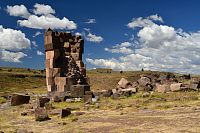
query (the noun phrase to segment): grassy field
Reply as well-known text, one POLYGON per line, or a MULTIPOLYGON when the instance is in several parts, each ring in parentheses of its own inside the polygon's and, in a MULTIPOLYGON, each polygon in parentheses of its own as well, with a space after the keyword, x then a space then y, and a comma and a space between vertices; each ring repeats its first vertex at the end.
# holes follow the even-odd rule
MULTIPOLYGON (((0 68, 0 106, 0 127, 0 131, 9 132, 16 132, 16 130, 21 128, 26 129, 35 133, 61 133, 65 132, 70 133, 86 133, 90 132, 93 133, 122 132, 127 133, 148 132, 146 133, 163 132, 175 133, 182 132, 200 132, 200 92, 194 91, 187 92, 159 93, 154 92, 150 95, 144 98, 142 92, 138 92, 130 97, 123 97, 118 100, 114 100, 110 98, 102 98, 96 103, 85 105, 83 101, 70 103, 64 102, 56 103, 52 103, 53 107, 57 109, 69 107, 75 109, 70 116, 62 119, 56 115, 52 115, 50 120, 43 122, 36 122, 33 115, 21 116, 20 113, 29 108, 30 104, 26 104, 18 106, 4 106, 5 100, 2 96, 16 92, 29 93, 32 97, 36 94, 46 94, 45 76, 43 71, 26 69, 12 68, 0 68), (75 113, 80 111, 86 113, 78 117, 75 113)), ((163 72, 140 71, 124 72, 101 73, 94 71, 87 71, 87 74, 90 79, 91 90, 95 90, 112 89, 116 87, 118 81, 123 77, 132 82, 136 81, 141 74, 149 74, 153 73, 162 74, 163 72)), ((197 75, 196 78, 200 78, 197 75)))

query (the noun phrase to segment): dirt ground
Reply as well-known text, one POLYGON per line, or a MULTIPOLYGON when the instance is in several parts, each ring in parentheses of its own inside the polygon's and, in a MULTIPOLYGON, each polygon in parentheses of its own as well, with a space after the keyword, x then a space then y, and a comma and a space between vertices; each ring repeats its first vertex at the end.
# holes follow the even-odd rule
POLYGON ((135 110, 131 107, 124 108, 112 110, 106 110, 94 109, 86 111, 82 111, 86 113, 80 116, 72 115, 63 119, 58 116, 51 116, 51 120, 46 121, 42 122, 36 122, 33 115, 31 116, 20 116, 20 112, 26 108, 26 104, 20 107, 15 107, 7 108, 3 103, 0 111, 1 113, 0 122, 1 120, 0 126, 0 130, 6 132, 4 133, 10 132, 14 132, 18 129, 26 129, 35 133, 111 133, 153 133, 157 132, 162 133, 196 133, 200 132, 200 107, 176 107, 165 110, 161 110, 143 109, 135 110))

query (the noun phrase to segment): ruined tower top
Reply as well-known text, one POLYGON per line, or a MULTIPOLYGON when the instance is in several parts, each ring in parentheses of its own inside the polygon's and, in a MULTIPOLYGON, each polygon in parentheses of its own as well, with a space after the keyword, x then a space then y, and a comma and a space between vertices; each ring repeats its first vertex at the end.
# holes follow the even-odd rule
POLYGON ((71 33, 65 32, 60 32, 54 31, 49 28, 45 33, 45 41, 44 39, 45 44, 46 62, 46 80, 47 84, 48 92, 70 92, 72 93, 74 86, 76 89, 78 84, 79 85, 79 90, 81 85, 84 89, 88 90, 89 86, 87 82, 86 73, 86 69, 84 64, 82 60, 82 55, 84 51, 84 40, 78 35, 72 35, 71 33))

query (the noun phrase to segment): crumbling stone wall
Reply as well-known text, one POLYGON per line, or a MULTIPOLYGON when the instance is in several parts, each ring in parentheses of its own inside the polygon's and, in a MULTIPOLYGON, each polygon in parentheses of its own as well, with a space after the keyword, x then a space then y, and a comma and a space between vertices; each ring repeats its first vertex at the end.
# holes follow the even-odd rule
POLYGON ((82 60, 82 55, 84 51, 84 40, 79 35, 75 36, 70 33, 61 32, 53 31, 49 28, 45 33, 45 42, 46 64, 46 79, 47 89, 49 93, 58 92, 63 93, 67 92, 76 93, 77 95, 73 94, 75 98, 76 97, 80 97, 85 94, 84 93, 87 89, 88 91, 90 87, 88 84, 86 74, 86 69, 85 65, 82 60), (75 92, 77 91, 82 91, 80 92, 75 92))

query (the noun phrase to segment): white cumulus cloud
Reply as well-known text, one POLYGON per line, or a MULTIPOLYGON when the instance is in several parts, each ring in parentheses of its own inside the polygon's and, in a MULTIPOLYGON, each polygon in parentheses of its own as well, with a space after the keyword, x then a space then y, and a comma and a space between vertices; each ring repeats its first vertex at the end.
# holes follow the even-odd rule
POLYGON ((7 6, 7 7, 6 11, 10 14, 8 15, 15 16, 19 16, 24 18, 28 18, 30 15, 30 14, 27 9, 24 5, 17 5, 13 6, 7 6))
POLYGON ((105 48, 105 52, 106 51, 113 53, 130 54, 134 52, 132 48, 130 47, 134 45, 133 44, 129 42, 124 42, 120 44, 118 44, 116 45, 111 48, 105 48))
POLYGON ((98 43, 102 42, 103 41, 103 37, 95 35, 96 34, 88 33, 85 37, 87 41, 98 43))
POLYGON ((53 9, 52 8, 52 7, 48 5, 40 4, 36 3, 34 6, 35 9, 33 10, 34 14, 38 15, 42 15, 55 14, 55 10, 53 9))
POLYGON ((148 17, 144 18, 143 17, 133 18, 132 21, 127 24, 128 27, 133 29, 137 27, 141 27, 139 28, 144 27, 150 26, 155 24, 153 23, 155 22, 157 22, 155 21, 163 23, 163 19, 159 16, 156 14, 157 15, 152 15, 148 17))
POLYGON ((107 51, 113 53, 120 53, 120 48, 130 48, 135 51, 133 53, 125 54, 109 58, 110 59, 93 59, 87 58, 87 62, 95 66, 105 67, 120 70, 140 70, 143 68, 147 70, 170 71, 176 72, 187 73, 200 74, 200 31, 194 32, 186 32, 181 29, 175 29, 174 27, 156 23, 158 21, 163 23, 163 20, 154 16, 150 16, 145 18, 139 17, 141 18, 136 18, 130 23, 135 24, 129 27, 134 28, 138 27, 140 28, 136 36, 133 41, 138 43, 139 47, 129 47, 128 42, 125 46, 121 47, 123 45, 116 45, 109 49, 104 49, 107 51), (145 23, 138 24, 139 20, 145 21, 145 23), (117 52, 112 50, 118 50, 117 52))
POLYGON ((77 27, 77 26, 74 22, 67 19, 68 18, 63 17, 63 19, 56 18, 55 16, 40 16, 32 15, 26 20, 19 20, 17 21, 19 25, 23 27, 23 26, 25 27, 37 29, 49 29, 47 28, 56 29, 70 29, 68 30, 76 29, 77 27))
POLYGON ((3 28, 3 26, 0 26, 0 39, 1 37, 0 42, 0 49, 11 50, 18 51, 23 49, 30 48, 30 40, 27 38, 26 37, 24 33, 19 30, 16 30, 8 28, 3 28))
POLYGON ((20 58, 21 60, 22 58, 28 56, 22 52, 13 52, 4 50, 0 50, 0 59, 6 62, 13 62, 17 63, 21 62, 20 58))
POLYGON ((27 38, 26 37, 24 33, 19 30, 16 30, 8 28, 3 28, 3 26, 0 26, 0 50, 1 60, 9 62, 20 62, 20 59, 26 56, 28 56, 22 52, 18 52, 21 50, 25 49, 29 49, 30 47, 30 40, 27 38))
POLYGON ((55 14, 55 11, 51 6, 42 4, 35 4, 33 10, 34 14, 30 14, 25 6, 23 5, 7 6, 7 12, 12 16, 20 16, 26 19, 21 20, 18 20, 17 22, 20 26, 25 27, 37 29, 49 29, 47 28, 56 29, 65 29, 72 30, 77 28, 77 24, 74 22, 64 17, 62 19, 58 18, 52 14, 55 14))

